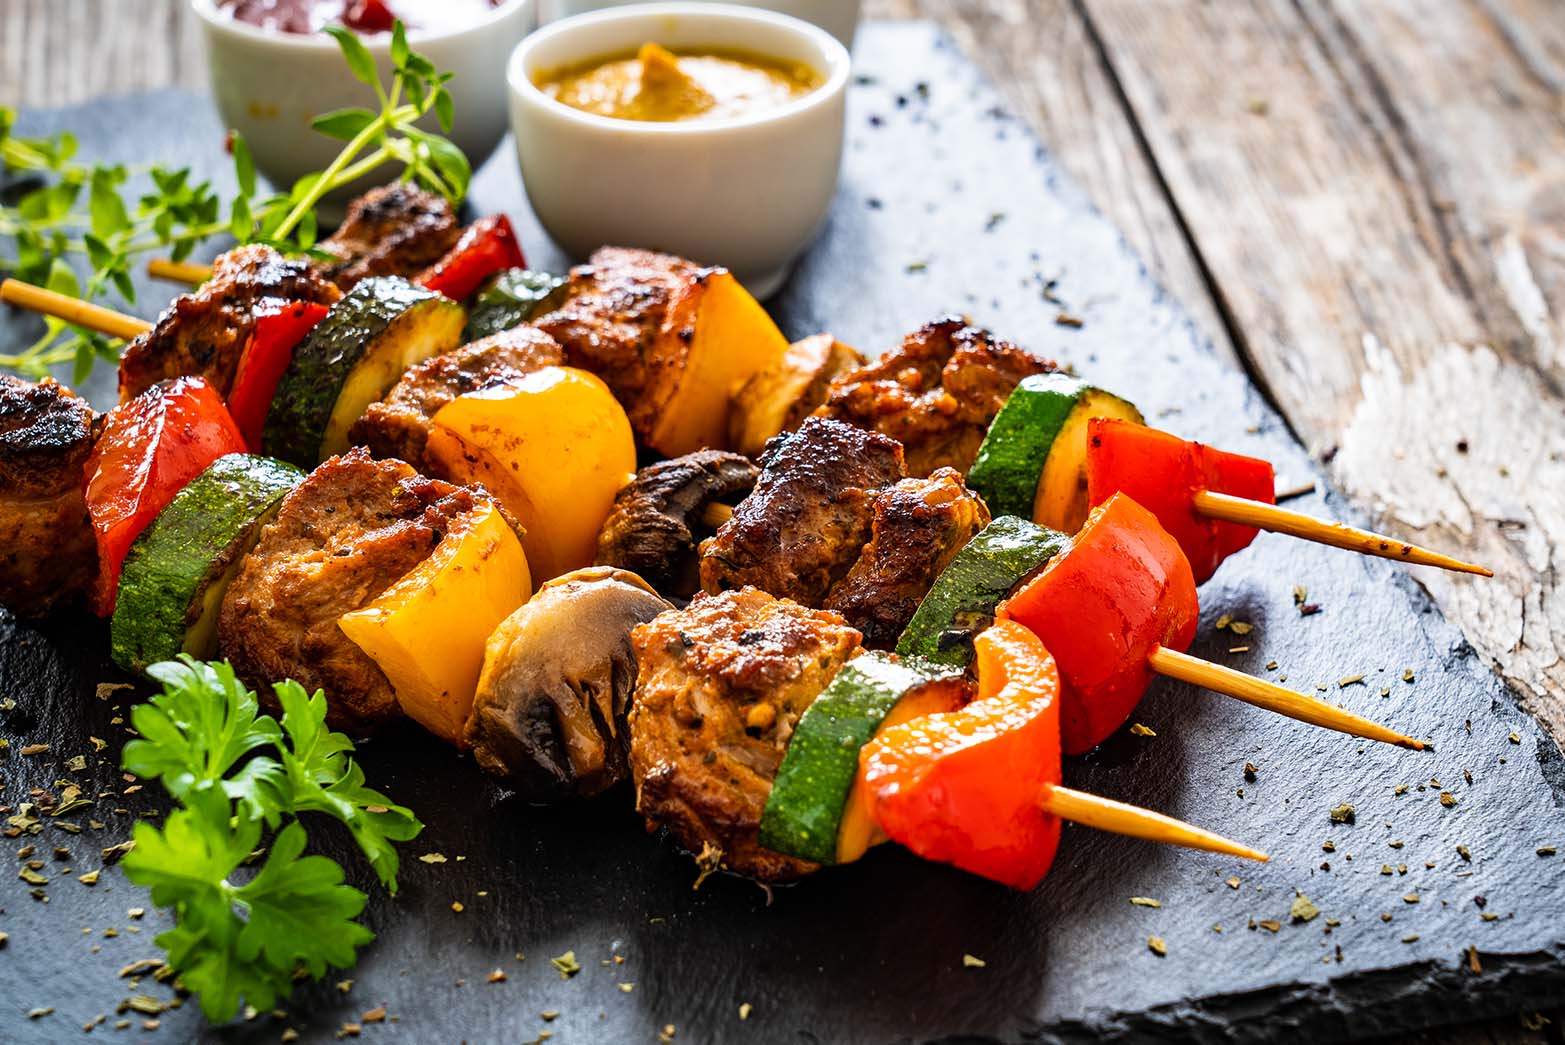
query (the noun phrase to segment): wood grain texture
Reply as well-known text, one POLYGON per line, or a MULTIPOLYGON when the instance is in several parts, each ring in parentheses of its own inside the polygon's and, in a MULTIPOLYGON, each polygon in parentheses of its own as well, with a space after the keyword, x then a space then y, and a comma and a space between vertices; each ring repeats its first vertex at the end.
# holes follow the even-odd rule
POLYGON ((1419 579, 1558 739, 1565 736, 1565 416, 1559 394, 1565 379, 1561 310, 1565 287, 1565 7, 1526 0, 1403 0, 1331 4, 1266 0, 1213 4, 1157 0, 1080 0, 1083 11, 1231 318, 1237 345, 1309 447, 1329 457, 1333 478, 1388 531, 1495 568, 1494 582, 1419 572, 1419 579))

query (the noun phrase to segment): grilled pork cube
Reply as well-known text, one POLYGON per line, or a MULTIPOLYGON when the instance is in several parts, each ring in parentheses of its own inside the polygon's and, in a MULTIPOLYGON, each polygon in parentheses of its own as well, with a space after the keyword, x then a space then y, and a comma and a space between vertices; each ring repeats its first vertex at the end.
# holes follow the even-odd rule
POLYGON ((866 647, 892 649, 934 583, 959 550, 991 521, 983 501, 965 486, 959 473, 943 467, 927 479, 909 478, 879 491, 875 497, 871 539, 844 579, 830 590, 823 608, 836 611, 863 633, 866 647))
POLYGON ((83 471, 99 429, 99 420, 85 401, 48 377, 38 384, 0 373, 0 604, 21 617, 41 616, 78 598, 91 585, 97 570, 96 544, 83 499, 83 471))
POLYGON ((954 316, 928 324, 907 336, 900 345, 867 365, 834 379, 826 403, 816 413, 890 436, 904 445, 908 475, 924 477, 945 466, 967 474, 992 420, 1022 377, 1058 371, 1058 364, 1001 339, 954 316))
POLYGON ((406 183, 396 183, 367 191, 351 203, 343 223, 334 234, 317 245, 338 260, 327 267, 326 276, 345 292, 366 277, 396 275, 412 279, 445 255, 461 236, 461 227, 449 202, 440 196, 406 183))
POLYGON ((562 304, 553 311, 533 319, 534 324, 562 344, 569 364, 591 372, 603 379, 630 414, 648 381, 648 358, 661 331, 671 303, 700 270, 693 263, 673 256, 630 248, 604 247, 594 253, 587 264, 572 268, 562 304))
POLYGON ((559 345, 551 337, 532 327, 520 326, 472 343, 447 354, 431 358, 409 369, 381 402, 373 403, 349 431, 350 443, 367 446, 376 457, 394 457, 420 467, 435 413, 460 395, 500 385, 549 365, 559 365, 564 359, 559 345))
POLYGON ((214 264, 212 277, 195 292, 177 298, 149 331, 136 338, 125 350, 120 365, 120 399, 125 402, 163 379, 181 376, 202 376, 223 396, 231 389, 240 357, 254 327, 256 311, 266 302, 311 302, 329 306, 339 299, 341 293, 306 260, 286 258, 268 246, 250 245, 220 255, 214 264))
POLYGON ((774 439, 760 459, 763 470, 753 490, 716 534, 701 545, 701 579, 703 588, 711 593, 752 585, 774 595, 819 607, 833 586, 847 574, 871 536, 876 491, 903 478, 903 449, 891 438, 836 421, 810 417, 796 432, 774 439))
POLYGON ((760 820, 788 742, 800 716, 859 646, 859 634, 834 613, 812 610, 750 588, 716 595, 698 594, 686 609, 663 613, 632 631, 639 674, 630 715, 630 761, 639 810, 651 827, 666 826, 681 846, 711 861, 714 849, 724 868, 762 880, 782 880, 810 872, 816 865, 767 850, 756 841, 760 820))
POLYGON ((329 696, 328 722, 335 728, 361 734, 402 715, 390 683, 377 664, 340 630, 337 618, 370 602, 429 557, 455 520, 483 504, 483 492, 426 478, 401 461, 375 461, 361 448, 322 463, 287 496, 223 598, 218 627, 220 653, 231 660, 239 675, 267 695, 273 680, 296 679, 307 691, 323 688, 329 696))

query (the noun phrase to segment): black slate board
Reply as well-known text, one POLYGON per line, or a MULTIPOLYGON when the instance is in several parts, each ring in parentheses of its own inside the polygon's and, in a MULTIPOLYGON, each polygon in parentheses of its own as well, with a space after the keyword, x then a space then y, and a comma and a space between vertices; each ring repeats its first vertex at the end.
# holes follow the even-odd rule
MULTIPOLYGON (((1537 856, 1538 846, 1565 846, 1565 765, 1542 733, 1401 568, 1266 535, 1203 588, 1203 629, 1193 652, 1312 691, 1433 742, 1423 755, 1360 743, 1173 684, 1156 685, 1137 715, 1157 737, 1120 736, 1065 770, 1068 783, 1212 826, 1271 851, 1263 867, 1071 829, 1049 880, 1024 896, 890 850, 769 896, 746 882, 718 877, 693 892, 690 860, 640 830, 624 790, 587 805, 537 810, 511 799, 469 763, 410 734, 363 746, 368 775, 430 824, 407 854, 401 895, 385 900, 335 835, 321 835, 373 898, 365 919, 378 934, 344 995, 330 982, 301 989, 281 1022, 266 1014, 212 1033, 190 1005, 162 1014, 157 1040, 275 1041, 286 1024, 317 1040, 382 1004, 395 1022, 365 1027, 366 1040, 520 1042, 549 1029, 555 1041, 651 1041, 670 1023, 678 1041, 1064 1040, 1164 1038, 1209 1041, 1384 1035, 1420 1026, 1514 1014, 1565 996, 1565 857, 1537 856), (583 972, 563 982, 547 960, 573 948, 583 972), (1323 911, 1313 922, 1289 923, 1296 889, 1323 911), (1242 641, 1212 626, 1226 612, 1256 626, 1242 641), (1345 800, 1358 808, 1354 825, 1329 824, 1327 809, 1345 800), (1305 619, 1292 604, 1295 584, 1324 610, 1305 619), (1147 950, 1151 934, 1167 939, 1166 959, 1147 950), (1483 973, 1467 970, 1467 947, 1480 950, 1483 973), (1157 897, 1160 910, 1130 905, 1129 896, 1157 897), (433 851, 449 860, 432 866, 412 857, 433 851)), ((771 307, 791 337, 828 329, 852 344, 877 349, 942 311, 965 311, 1003 334, 1066 360, 1141 404, 1155 424, 1275 461, 1286 482, 1320 477, 1254 388, 1203 344, 1189 321, 945 37, 925 25, 869 25, 861 35, 843 185, 826 229, 771 307), (1084 329, 1057 327, 1041 289, 1049 277, 1084 329)), ((99 801, 89 814, 107 825, 75 836, 57 828, 0 846, 7 869, 23 840, 71 849, 69 864, 50 862, 47 906, 6 870, 0 875, 0 1039, 61 1041, 133 993, 115 971, 154 952, 149 937, 168 922, 157 911, 134 923, 125 912, 149 901, 111 867, 91 889, 74 880, 141 815, 160 808, 155 790, 99 801)), ((0 731, 13 745, 0 767, 0 802, 68 777, 92 793, 124 787, 115 767, 131 690, 95 700, 94 684, 111 678, 101 624, 73 617, 33 630, 0 618, 0 731), (18 746, 49 742, 49 755, 18 758, 18 746), (86 753, 87 771, 67 773, 65 759, 86 753)), ((224 178, 216 120, 202 97, 161 93, 24 116, 23 130, 74 128, 89 154, 187 163, 224 178)), ((527 213, 508 151, 479 174, 472 199, 478 211, 509 210, 536 266, 564 265, 527 213)), ((17 345, 31 328, 12 316, 0 330, 0 345, 17 345)), ((1330 495, 1299 502, 1322 516, 1346 511, 1330 495)), ((168 289, 147 284, 141 311, 150 316, 168 289)), ((88 386, 101 404, 113 395, 106 371, 88 386)))

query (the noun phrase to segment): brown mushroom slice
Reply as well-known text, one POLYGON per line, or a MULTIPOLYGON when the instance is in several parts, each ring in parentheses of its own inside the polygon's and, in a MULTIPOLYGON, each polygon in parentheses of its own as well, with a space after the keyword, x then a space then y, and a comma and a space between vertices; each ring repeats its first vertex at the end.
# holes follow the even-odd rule
POLYGON ((751 491, 759 475, 759 467, 742 455, 721 451, 704 450, 652 464, 640 470, 633 481, 620 491, 599 536, 597 563, 635 572, 666 597, 682 603, 700 589, 698 545, 703 537, 710 536, 717 527, 706 515, 713 504, 735 504, 751 491))
POLYGON ((863 365, 866 361, 860 352, 823 333, 794 342, 776 364, 754 375, 735 393, 730 421, 730 443, 737 451, 752 457, 758 456, 768 440, 780 433, 793 430, 811 413, 826 402, 830 384, 836 377, 863 365))
POLYGON ((480 766, 513 786, 524 800, 541 802, 599 793, 628 775, 628 733, 625 723, 638 673, 630 630, 672 607, 635 574, 610 567, 590 567, 565 574, 544 584, 531 599, 500 624, 487 643, 484 665, 466 735, 480 766))

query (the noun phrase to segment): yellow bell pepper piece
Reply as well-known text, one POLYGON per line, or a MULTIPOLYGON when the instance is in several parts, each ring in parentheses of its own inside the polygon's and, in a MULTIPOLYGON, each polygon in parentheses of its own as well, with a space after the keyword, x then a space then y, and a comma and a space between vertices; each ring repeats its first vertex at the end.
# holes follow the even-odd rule
POLYGON ((726 269, 715 269, 695 278, 671 305, 648 365, 657 391, 644 397, 637 410, 638 429, 645 434, 648 445, 670 458, 705 448, 728 448, 731 399, 752 376, 778 364, 789 349, 788 341, 761 305, 726 269))
POLYGON ((483 484, 523 526, 526 555, 536 580, 540 582, 593 563, 600 529, 611 510, 616 493, 632 478, 636 469, 636 445, 626 415, 606 385, 595 375, 569 367, 546 367, 503 386, 461 396, 436 413, 424 456, 433 473, 455 482, 483 484))
POLYGON ((532 588, 527 558, 513 528, 493 501, 453 523, 431 556, 366 606, 339 617, 339 627, 384 671, 404 712, 437 736, 465 748, 464 729, 474 701, 488 638, 495 628, 530 597, 532 588))

